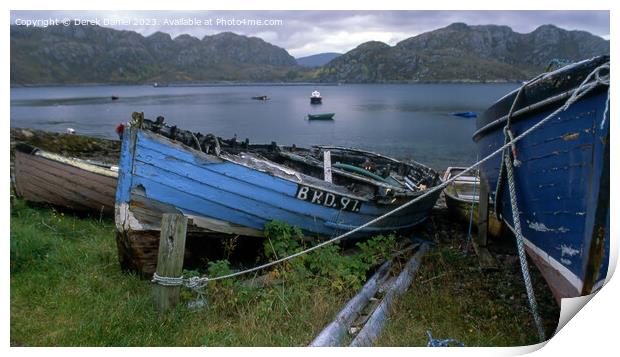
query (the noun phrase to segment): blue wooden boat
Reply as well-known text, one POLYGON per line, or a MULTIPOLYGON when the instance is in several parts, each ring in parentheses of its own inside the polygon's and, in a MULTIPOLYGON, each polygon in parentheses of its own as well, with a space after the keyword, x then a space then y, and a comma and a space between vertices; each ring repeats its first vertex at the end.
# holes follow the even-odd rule
MULTIPOLYGON (((518 142, 515 149, 519 165, 514 167, 519 215, 527 253, 543 275, 557 300, 589 294, 602 286, 607 273, 609 257, 609 139, 608 85, 592 77, 590 92, 518 142)), ((574 64, 545 74, 526 84, 513 112, 510 129, 515 137, 560 108, 589 75, 598 68, 600 76, 608 75, 609 68, 601 68, 610 62, 607 55, 574 64)), ((482 114, 477 121, 477 130, 473 137, 483 158, 504 144, 504 129, 509 111, 520 90, 516 90, 502 98, 482 114)), ((493 193, 497 186, 501 159, 499 155, 481 166, 482 179, 489 185, 492 197, 498 204, 496 208, 506 224, 514 231, 514 226, 507 184, 500 184, 498 198, 493 193)))
POLYGON ((477 117, 477 113, 469 111, 467 112, 456 112, 452 113, 453 116, 457 116, 465 118, 475 118, 477 117))
MULTIPOLYGON (((424 193, 439 182, 439 175, 432 169, 414 162, 404 162, 366 151, 336 147, 315 147, 308 149, 271 145, 250 145, 247 141, 223 140, 214 136, 186 131, 166 125, 160 116, 156 122, 144 119, 140 113, 134 113, 134 121, 124 130, 119 168, 119 178, 115 208, 119 253, 122 266, 149 275, 155 270, 161 213, 181 212, 190 219, 188 240, 214 236, 222 237, 231 236, 262 237, 265 224, 272 220, 284 221, 300 228, 308 238, 329 238, 345 232, 381 215, 424 193), (324 180, 323 158, 328 150, 335 165, 331 168, 332 181, 324 180), (382 180, 375 179, 372 175, 380 175, 382 180)), ((426 219, 440 194, 432 195, 382 221, 359 232, 356 238, 397 231, 413 227, 426 219)))

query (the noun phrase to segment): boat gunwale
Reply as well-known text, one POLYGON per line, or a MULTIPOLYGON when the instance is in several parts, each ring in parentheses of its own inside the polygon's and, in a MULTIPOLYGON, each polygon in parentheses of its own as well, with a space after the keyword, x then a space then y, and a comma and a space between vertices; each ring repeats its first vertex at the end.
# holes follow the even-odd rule
MULTIPOLYGON (((382 206, 399 205, 392 203, 386 203, 380 202, 381 197, 374 195, 371 197, 360 196, 349 191, 345 186, 332 184, 333 185, 342 188, 348 192, 343 192, 319 185, 311 181, 318 181, 319 179, 292 169, 267 159, 258 157, 251 152, 243 153, 250 156, 255 159, 264 161, 290 176, 295 176, 298 180, 296 181, 291 178, 273 171, 265 171, 246 163, 240 155, 223 152, 218 156, 206 153, 189 146, 180 141, 174 140, 153 131, 135 127, 136 130, 149 136, 157 140, 161 139, 178 146, 182 149, 195 155, 200 156, 210 162, 225 161, 252 169, 257 171, 262 172, 298 185, 302 185, 335 194, 346 196, 364 202, 382 206), (307 177, 311 178, 310 183, 302 177, 307 177), (295 174, 288 174, 288 171, 295 171, 295 174)), ((434 186, 418 191, 405 190, 403 189, 399 190, 396 187, 347 173, 340 170, 333 170, 343 175, 374 186, 394 190, 396 193, 393 198, 407 199, 412 199, 425 193, 434 186)), ((354 151, 371 154, 403 164, 417 170, 427 169, 435 175, 429 175, 428 172, 423 173, 429 177, 434 176, 434 181, 438 178, 438 174, 434 170, 416 162, 415 163, 418 167, 411 163, 399 161, 395 159, 370 152, 364 152, 363 150, 351 149, 354 151)), ((342 150, 349 150, 346 148, 338 148, 342 150)), ((138 146, 137 140, 134 146, 138 146)))
MULTIPOLYGON (((530 119, 530 116, 526 116, 531 112, 534 112, 553 105, 560 107, 556 103, 570 97, 578 88, 573 88, 566 91, 516 110, 512 115, 511 120, 518 121, 530 119)), ((496 131, 498 126, 499 127, 506 124, 509 115, 507 114, 486 124, 482 127, 476 130, 472 135, 472 140, 477 143, 478 141, 490 131, 496 131)), ((594 82, 586 85, 586 89, 593 87, 607 87, 607 85, 594 82)), ((512 95, 514 93, 518 92, 519 88, 505 97, 494 103, 491 107, 501 102, 512 95)), ((595 95, 591 92, 585 97, 595 95)))

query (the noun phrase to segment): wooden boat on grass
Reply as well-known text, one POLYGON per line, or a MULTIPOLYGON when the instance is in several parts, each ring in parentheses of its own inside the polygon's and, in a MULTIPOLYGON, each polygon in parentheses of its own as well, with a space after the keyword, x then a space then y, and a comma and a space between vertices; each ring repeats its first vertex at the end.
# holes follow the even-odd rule
POLYGON ((308 114, 307 116, 308 120, 333 120, 333 118, 335 115, 335 113, 322 113, 318 114, 308 114))
MULTIPOLYGON (((520 221, 526 250, 548 283, 557 300, 589 294, 601 287, 607 275, 609 256, 610 217, 609 212, 609 172, 610 120, 608 108, 608 82, 595 80, 609 75, 609 56, 602 56, 574 64, 545 74, 527 84, 515 104, 510 129, 515 136, 521 134, 565 104, 567 100, 595 70, 600 72, 587 83, 591 91, 517 143, 515 149, 519 165, 514 167, 520 221)), ((504 129, 510 109, 518 93, 517 89, 501 99, 484 112, 477 122, 478 129, 473 137, 483 158, 504 144, 504 129)), ((506 177, 503 177, 497 209, 506 225, 514 230, 513 216, 506 177)), ((489 186, 492 194, 497 186, 501 159, 499 155, 481 165, 481 177, 489 186)))
MULTIPOLYGON (((253 145, 182 130, 165 124, 144 119, 140 113, 134 113, 134 120, 125 130, 123 137, 116 205, 117 242, 122 266, 149 275, 155 268, 161 217, 162 213, 180 212, 190 219, 188 239, 208 237, 212 234, 233 236, 262 237, 265 224, 273 220, 283 221, 300 228, 308 238, 330 238, 357 227, 419 196, 438 183, 438 174, 430 168, 414 162, 404 162, 366 151, 336 147, 316 147, 309 149, 271 145, 253 145), (331 181, 329 164, 324 165, 326 152, 333 161, 357 167, 356 171, 331 166, 331 181), (384 180, 376 180, 372 175, 380 175, 384 180)), ((356 237, 364 237, 411 228, 426 219, 439 196, 438 192, 380 222, 357 233, 356 237)))
POLYGON ((16 144, 15 155, 15 190, 17 196, 33 202, 42 202, 76 211, 87 212, 98 214, 112 215, 114 211, 115 193, 118 173, 116 167, 67 157, 44 151, 26 144, 16 144))
MULTIPOLYGON (((473 218, 472 225, 473 229, 477 229, 479 218, 478 206, 480 187, 480 181, 477 175, 469 173, 458 178, 446 187, 443 192, 445 197, 447 207, 450 214, 462 222, 467 223, 473 218)), ((496 218, 494 214, 490 214, 488 218, 488 232, 495 237, 499 237, 501 233, 502 223, 496 218)), ((458 167, 448 167, 443 176, 443 181, 447 181, 456 175, 462 172, 466 168, 458 167)))

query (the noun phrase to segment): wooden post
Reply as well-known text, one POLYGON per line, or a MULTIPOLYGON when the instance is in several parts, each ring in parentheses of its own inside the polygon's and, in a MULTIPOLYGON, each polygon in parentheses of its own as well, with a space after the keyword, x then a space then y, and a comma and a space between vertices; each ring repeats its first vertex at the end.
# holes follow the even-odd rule
POLYGON ((478 218, 478 233, 476 239, 476 243, 480 246, 487 246, 488 225, 489 205, 489 189, 487 181, 481 178, 480 181, 479 206, 478 218))
POLYGON ((489 189, 487 181, 480 177, 480 187, 478 211, 478 225, 477 234, 473 236, 473 246, 475 251, 478 256, 480 264, 483 269, 497 269, 497 261, 489 251, 487 247, 488 239, 488 227, 489 205, 489 189))
MULTIPOLYGON (((174 278, 180 277, 182 273, 188 218, 181 214, 163 214, 161 224, 160 239, 156 272, 158 276, 174 278)), ((171 308, 175 307, 180 301, 180 286, 167 286, 155 284, 153 292, 156 307, 160 313, 165 312, 171 308)))

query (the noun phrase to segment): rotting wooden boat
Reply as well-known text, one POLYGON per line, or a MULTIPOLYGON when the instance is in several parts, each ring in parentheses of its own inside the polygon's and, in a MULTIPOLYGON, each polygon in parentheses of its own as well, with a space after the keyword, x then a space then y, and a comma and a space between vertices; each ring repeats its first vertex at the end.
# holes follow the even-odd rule
POLYGON ((112 215, 114 211, 115 195, 118 172, 118 168, 114 166, 67 157, 44 151, 29 145, 21 143, 16 145, 15 152, 15 166, 14 170, 16 195, 29 201, 36 202, 43 202, 70 209, 75 211, 88 212, 99 215, 112 215))
MULTIPOLYGON (((601 287, 607 274, 609 258, 609 153, 610 139, 609 135, 608 82, 595 80, 609 74, 609 56, 601 56, 573 64, 545 74, 526 84, 520 99, 516 102, 511 121, 511 130, 514 136, 521 134, 565 104, 574 91, 596 70, 601 71, 587 84, 593 89, 562 112, 515 144, 515 153, 520 164, 514 168, 519 214, 526 250, 548 283, 557 300, 589 294, 601 287)), ((477 121, 478 128, 473 137, 478 146, 482 158, 504 145, 504 129, 510 109, 518 94, 517 90, 510 93, 491 106, 477 121)), ((501 158, 497 156, 481 165, 481 178, 489 185, 492 196, 497 186, 501 158)), ((505 223, 514 231, 514 226, 507 183, 500 186, 497 209, 505 223)))
POLYGON ((333 120, 333 118, 335 115, 335 113, 322 113, 318 114, 308 114, 307 116, 308 120, 333 120))
MULTIPOLYGON (((214 136, 190 132, 166 125, 160 116, 156 122, 144 119, 141 113, 134 113, 132 122, 124 131, 122 144, 116 205, 117 240, 121 264, 124 268, 138 271, 146 275, 154 273, 156 261, 161 215, 165 213, 182 213, 190 219, 188 239, 216 234, 262 237, 265 224, 273 220, 280 220, 300 228, 307 237, 320 239, 332 237, 357 227, 421 195, 439 182, 439 175, 432 169, 418 163, 400 161, 378 154, 360 150, 324 146, 307 149, 269 145, 250 145, 247 141, 223 140, 214 136), (326 158, 355 168, 330 166, 326 158), (380 175, 382 180, 375 179, 373 175, 380 175)), ((420 223, 426 219, 439 195, 440 191, 359 232, 355 237, 362 237, 407 229, 420 223)))
MULTIPOLYGON (((468 222, 473 219, 472 225, 475 230, 478 225, 479 215, 478 206, 480 187, 480 181, 477 174, 469 173, 459 177, 443 190, 446 203, 449 213, 454 217, 463 222, 468 222)), ((488 232, 495 237, 499 237, 501 233, 502 224, 493 213, 488 216, 488 232)), ((462 172, 466 168, 460 167, 448 167, 445 172, 442 180, 445 181, 462 172)))

